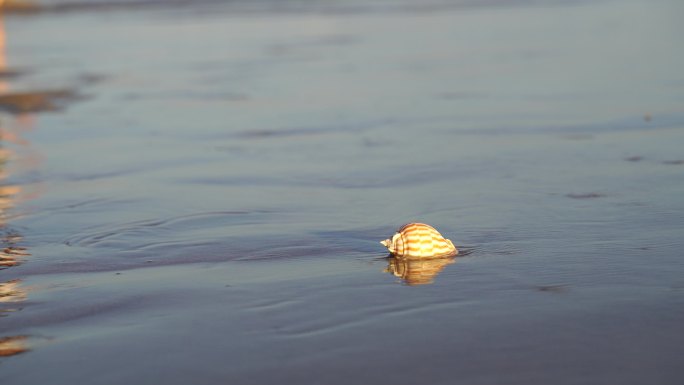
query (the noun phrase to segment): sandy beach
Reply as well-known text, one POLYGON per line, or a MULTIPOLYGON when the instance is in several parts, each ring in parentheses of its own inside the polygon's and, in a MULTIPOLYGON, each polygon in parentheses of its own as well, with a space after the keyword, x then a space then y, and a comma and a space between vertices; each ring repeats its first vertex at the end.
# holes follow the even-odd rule
POLYGON ((0 384, 55 384, 395 384, 640 384, 680 385, 684 376, 684 239, 684 44, 683 5, 676 0, 582 1, 263 1, 45 1, 0 14, 0 384), (430 223, 462 251, 454 258, 419 261, 392 260, 381 243, 402 224, 414 221, 430 223))

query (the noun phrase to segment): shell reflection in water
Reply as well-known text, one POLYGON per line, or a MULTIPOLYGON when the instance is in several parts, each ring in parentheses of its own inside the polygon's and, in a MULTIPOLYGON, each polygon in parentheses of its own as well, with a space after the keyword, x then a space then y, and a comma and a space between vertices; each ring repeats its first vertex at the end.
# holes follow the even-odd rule
POLYGON ((410 223, 403 226, 390 238, 379 242, 386 247, 392 255, 400 257, 415 258, 424 258, 449 257, 457 255, 458 251, 451 241, 443 237, 436 229, 429 225, 422 223, 410 223))
POLYGON ((406 284, 411 286, 429 284, 433 283, 434 279, 447 265, 455 263, 455 256, 447 257, 424 259, 409 258, 392 256, 388 258, 388 266, 386 271, 403 280, 406 284))

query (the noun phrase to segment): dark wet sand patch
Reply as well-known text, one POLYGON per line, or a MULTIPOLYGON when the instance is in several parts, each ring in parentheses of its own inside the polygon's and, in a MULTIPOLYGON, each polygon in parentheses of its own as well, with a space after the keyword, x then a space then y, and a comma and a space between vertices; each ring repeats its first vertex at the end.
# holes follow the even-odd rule
POLYGON ((239 137, 246 138, 259 138, 282 137, 300 136, 317 135, 327 132, 325 129, 307 128, 291 128, 289 129, 283 129, 277 130, 265 129, 244 131, 238 134, 239 137))
POLYGON ((122 96, 122 100, 127 101, 152 100, 181 100, 204 101, 220 101, 233 102, 246 101, 250 99, 249 95, 242 93, 228 91, 224 92, 199 92, 184 90, 173 90, 175 91, 155 92, 129 92, 122 96))
POLYGON ((51 111, 57 111, 63 109, 68 102, 82 98, 76 91, 69 89, 59 89, 57 90, 44 90, 10 93, 0 95, 0 109, 15 114, 51 111))
POLYGON ((579 141, 584 140, 590 140, 594 139, 594 135, 590 134, 580 133, 572 133, 570 134, 566 134, 561 137, 564 139, 571 140, 575 140, 579 141))
POLYGON ((572 193, 566 194, 566 197, 574 199, 590 199, 606 197, 606 195, 601 193, 592 192, 590 193, 572 193))
POLYGON ((91 85, 101 83, 105 81, 110 77, 108 76, 103 74, 93 73, 83 73, 85 74, 81 74, 77 77, 77 81, 81 84, 86 85, 91 85))
POLYGON ((0 79, 11 79, 19 77, 29 72, 29 71, 23 69, 7 68, 3 68, 5 69, 0 69, 0 79))
POLYGON ((541 291, 539 292, 558 293, 563 293, 568 291, 568 285, 562 284, 557 284, 555 285, 542 285, 536 286, 536 290, 541 291))

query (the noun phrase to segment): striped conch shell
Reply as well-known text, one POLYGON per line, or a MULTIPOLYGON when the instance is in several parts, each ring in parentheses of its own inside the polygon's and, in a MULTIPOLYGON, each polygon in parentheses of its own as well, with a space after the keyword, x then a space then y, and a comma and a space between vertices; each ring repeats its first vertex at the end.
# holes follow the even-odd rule
POLYGON ((388 249, 390 253, 398 257, 415 258, 431 258, 453 256, 458 254, 458 251, 450 240, 446 239, 435 229, 431 226, 421 223, 410 223, 401 227, 391 238, 380 242, 388 249))

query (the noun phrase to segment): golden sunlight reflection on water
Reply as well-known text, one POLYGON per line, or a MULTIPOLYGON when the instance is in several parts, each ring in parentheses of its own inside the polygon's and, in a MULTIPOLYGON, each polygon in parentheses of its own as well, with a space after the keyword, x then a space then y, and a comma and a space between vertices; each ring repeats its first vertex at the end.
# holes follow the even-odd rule
MULTIPOLYGON (((2 229, 2 236, 0 240, 0 269, 15 266, 20 263, 21 258, 29 255, 25 248, 16 244, 23 238, 20 234, 8 228, 7 224, 9 215, 8 211, 12 209, 15 205, 18 197, 22 190, 20 186, 5 182, 9 175, 7 167, 11 159, 16 157, 13 149, 6 147, 4 142, 7 142, 24 146, 28 146, 28 141, 22 139, 19 132, 24 128, 21 122, 32 122, 31 116, 23 116, 18 119, 19 125, 19 131, 17 129, 6 127, 5 120, 0 121, 0 162, 0 229, 2 229)), ((7 71, 7 63, 5 46, 6 36, 2 17, 0 14, 0 74, 7 71)), ((0 94, 6 93, 10 88, 9 82, 0 77, 0 94)))
POLYGON ((0 337, 0 357, 12 356, 23 353, 29 350, 27 343, 28 336, 14 336, 10 337, 0 337))
POLYGON ((20 302, 26 299, 27 296, 26 292, 21 285, 21 280, 11 280, 11 281, 0 283, 0 303, 9 303, 20 302))
MULTIPOLYGON (((7 181, 11 173, 9 165, 15 161, 19 168, 27 168, 36 167, 40 162, 36 152, 31 150, 30 142, 22 137, 22 132, 33 129, 35 121, 33 114, 22 113, 12 117, 2 115, 0 121, 0 270, 16 266, 22 263, 24 258, 30 255, 26 247, 20 246, 23 236, 8 223, 17 215, 12 211, 19 201, 26 199, 32 194, 25 194, 21 186, 7 181)), ((13 312, 21 310, 21 305, 27 298, 27 290, 23 287, 21 279, 14 279, 6 282, 0 282, 0 317, 6 316, 13 312)), ((4 21, 0 14, 0 96, 9 94, 12 88, 10 82, 13 72, 9 66, 6 54, 6 37, 4 21)), ((18 336, 0 336, 0 357, 12 356, 29 351, 27 342, 28 336, 20 335, 18 336)))

